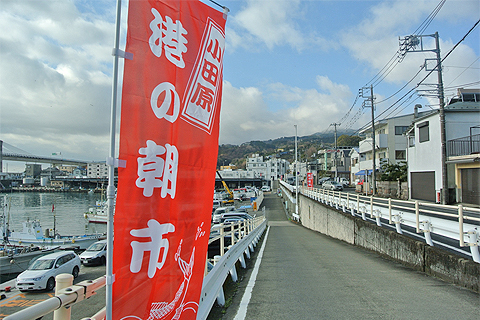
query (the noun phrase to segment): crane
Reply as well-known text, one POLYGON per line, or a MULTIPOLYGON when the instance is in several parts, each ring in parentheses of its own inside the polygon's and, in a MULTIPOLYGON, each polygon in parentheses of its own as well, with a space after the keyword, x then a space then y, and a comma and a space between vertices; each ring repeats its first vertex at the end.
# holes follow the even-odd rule
POLYGON ((234 197, 233 193, 228 187, 226 183, 223 179, 218 170, 216 172, 218 175, 223 185, 225 190, 228 194, 228 201, 227 199, 226 203, 233 203, 234 201, 234 197))

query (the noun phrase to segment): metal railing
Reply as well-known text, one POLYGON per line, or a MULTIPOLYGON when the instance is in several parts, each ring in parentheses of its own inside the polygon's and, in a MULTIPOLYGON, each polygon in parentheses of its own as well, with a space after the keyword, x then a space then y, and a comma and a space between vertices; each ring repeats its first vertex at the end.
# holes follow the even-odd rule
POLYGON ((465 137, 460 138, 447 141, 447 156, 456 156, 469 155, 473 153, 480 153, 480 134, 475 134, 477 135, 472 135, 465 137))
POLYGON ((368 215, 375 220, 378 226, 382 226, 381 218, 388 220, 388 224, 394 224, 398 233, 403 233, 402 225, 414 228, 417 233, 423 233, 425 240, 429 245, 433 246, 431 234, 437 234, 457 241, 460 247, 470 247, 470 254, 475 262, 480 262, 480 254, 478 248, 480 244, 480 209, 468 207, 461 205, 455 206, 421 202, 417 200, 411 201, 388 199, 349 193, 313 188, 304 188, 299 189, 303 195, 329 205, 345 212, 361 216, 364 221, 368 215))
MULTIPOLYGON (((244 254, 248 259, 266 227, 265 208, 263 207, 263 216, 233 223, 214 225, 211 230, 210 244, 218 240, 220 244, 220 255, 214 258, 215 265, 206 276, 203 282, 201 298, 197 315, 197 319, 206 319, 215 301, 222 306, 225 302, 223 291, 223 284, 230 272, 233 282, 238 280, 235 264, 239 260, 242 267, 246 268, 244 254), (228 237, 230 245, 226 247, 228 237)), ((63 274, 56 277, 56 287, 55 296, 8 316, 3 320, 20 320, 37 319, 54 311, 54 320, 69 320, 72 306, 93 296, 97 290, 105 286, 106 282, 106 275, 94 280, 87 280, 71 286, 74 276, 63 274), (68 277, 70 282, 66 285, 61 285, 62 279, 68 277)), ((106 309, 104 308, 92 316, 82 320, 100 320, 105 318, 106 309)))
MULTIPOLYGON (((382 219, 390 225, 394 225, 397 233, 404 233, 406 226, 413 228, 417 234, 422 234, 427 244, 433 246, 432 234, 452 239, 461 247, 469 247, 471 252, 460 250, 461 253, 471 257, 476 262, 480 262, 479 246, 480 242, 480 208, 467 207, 460 204, 456 206, 414 201, 399 200, 388 198, 382 198, 316 188, 299 187, 299 192, 305 196, 354 216, 358 216, 365 220, 370 217, 378 226, 382 226, 382 219)), ((284 183, 281 188, 291 192, 292 188, 287 188, 284 183)), ((455 246, 449 249, 456 250, 455 246)))

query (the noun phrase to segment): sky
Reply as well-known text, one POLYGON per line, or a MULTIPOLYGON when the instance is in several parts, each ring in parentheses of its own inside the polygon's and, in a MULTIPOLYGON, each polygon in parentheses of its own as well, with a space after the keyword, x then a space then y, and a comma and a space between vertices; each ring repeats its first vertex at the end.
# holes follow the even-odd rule
MULTIPOLYGON (((472 28, 480 17, 480 0, 386 0, 380 1, 300 0, 216 0, 229 9, 226 27, 226 52, 224 56, 223 91, 219 144, 239 144, 253 140, 265 140, 295 135, 295 124, 300 136, 333 131, 333 123, 339 124, 338 130, 363 128, 371 119, 371 109, 362 107, 367 93, 359 97, 359 89, 373 86, 376 115, 380 118, 412 113, 414 104, 422 104, 424 111, 439 108, 438 98, 423 95, 429 91, 414 91, 418 83, 433 84, 437 82, 436 72, 423 81, 429 72, 420 67, 427 61, 427 70, 432 69, 433 52, 407 52, 401 61, 397 58, 400 39, 413 34, 422 35, 425 50, 436 47, 432 34, 438 31, 441 56, 443 60, 443 80, 447 100, 455 95, 457 88, 480 88, 480 26, 476 27, 454 50, 449 52, 472 28)), ((64 159, 103 161, 108 156, 113 62, 111 53, 114 43, 116 0, 0 0, 0 127, 0 136, 12 153, 19 150, 44 157, 59 152, 64 159)), ((121 46, 125 47, 127 9, 128 1, 122 1, 121 46)), ((4 162, 2 171, 23 171, 24 163, 4 162)), ((419 85, 418 90, 431 89, 426 85, 419 85)))

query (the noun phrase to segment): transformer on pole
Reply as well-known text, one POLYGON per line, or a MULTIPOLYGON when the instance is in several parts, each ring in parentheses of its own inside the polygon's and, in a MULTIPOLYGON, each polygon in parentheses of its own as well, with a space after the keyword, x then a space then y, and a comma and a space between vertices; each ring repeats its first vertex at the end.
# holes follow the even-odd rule
POLYGON ((444 107, 445 105, 441 62, 439 40, 439 35, 437 31, 435 34, 427 35, 413 35, 407 36, 400 40, 399 60, 402 61, 407 52, 433 52, 437 55, 435 59, 425 59, 425 63, 424 66, 426 71, 437 71, 437 90, 433 96, 438 97, 439 101, 440 133, 441 143, 442 180, 441 199, 441 204, 447 204, 449 197, 447 175, 446 152, 446 140, 445 117, 444 107), (435 49, 424 49, 423 37, 433 37, 435 40, 435 49), (437 61, 434 69, 428 70, 427 62, 430 60, 437 61))

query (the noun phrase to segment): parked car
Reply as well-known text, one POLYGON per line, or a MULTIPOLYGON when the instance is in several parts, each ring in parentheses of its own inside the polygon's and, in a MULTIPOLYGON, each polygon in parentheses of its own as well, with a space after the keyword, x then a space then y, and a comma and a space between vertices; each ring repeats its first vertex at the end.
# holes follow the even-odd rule
POLYGON ((102 240, 97 242, 96 242, 89 246, 79 257, 82 264, 86 266, 91 265, 103 265, 106 263, 107 245, 107 240, 102 240))
POLYGON ((217 208, 218 208, 222 206, 223 202, 220 200, 213 200, 212 214, 217 208))
POLYGON ((318 181, 318 185, 323 186, 323 183, 326 183, 324 182, 329 181, 333 179, 329 177, 322 177, 324 178, 320 178, 318 181))
POLYGON ((226 213, 221 216, 218 222, 221 223, 223 223, 226 219, 235 218, 252 219, 254 218, 250 215, 246 213, 242 212, 228 212, 230 213, 226 213))
POLYGON ((338 182, 341 184, 342 184, 342 185, 344 188, 349 186, 350 184, 350 182, 345 178, 340 178, 338 182))
POLYGON ((218 223, 219 220, 222 215, 223 214, 229 212, 234 211, 237 209, 233 206, 228 206, 224 207, 221 207, 216 209, 212 215, 212 222, 214 223, 218 223))
POLYGON ((81 264, 79 256, 73 251, 62 251, 45 255, 38 258, 31 263, 27 269, 27 270, 19 274, 16 279, 16 286, 20 291, 43 290, 51 291, 55 286, 55 277, 60 274, 65 273, 72 274, 74 278, 78 277, 81 264))
POLYGON ((323 183, 322 188, 332 190, 338 191, 342 191, 343 189, 343 185, 337 182, 331 181, 327 181, 323 183))
POLYGON ((271 190, 270 186, 262 186, 261 190, 264 192, 270 192, 271 190))

